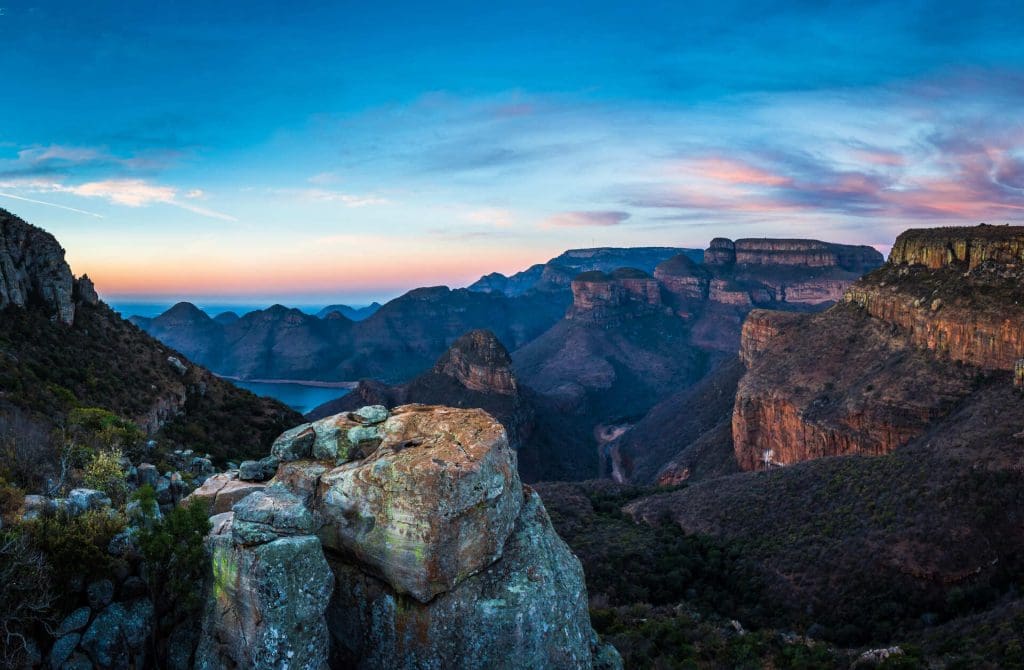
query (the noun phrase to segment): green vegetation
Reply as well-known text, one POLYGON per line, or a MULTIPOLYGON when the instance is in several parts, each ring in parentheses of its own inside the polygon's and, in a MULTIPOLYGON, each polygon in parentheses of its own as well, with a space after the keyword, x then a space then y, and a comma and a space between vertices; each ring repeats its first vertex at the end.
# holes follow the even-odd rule
POLYGON ((116 506, 124 504, 128 489, 125 471, 121 464, 122 455, 120 451, 106 450, 94 454, 84 470, 83 483, 86 487, 104 492, 116 506))
MULTIPOLYGON (((176 507, 160 520, 139 532, 138 543, 145 560, 144 573, 161 619, 174 622, 181 621, 196 613, 202 603, 202 586, 209 564, 204 547, 204 539, 211 528, 207 508, 202 502, 194 500, 189 504, 176 507)), ((144 508, 155 509, 155 500, 149 487, 141 487, 137 493, 137 498, 144 508)))

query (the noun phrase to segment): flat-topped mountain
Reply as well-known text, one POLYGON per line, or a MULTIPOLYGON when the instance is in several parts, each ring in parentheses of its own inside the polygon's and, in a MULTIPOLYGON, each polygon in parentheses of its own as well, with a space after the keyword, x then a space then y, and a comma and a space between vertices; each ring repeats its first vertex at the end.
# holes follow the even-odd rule
POLYGON ((469 290, 485 292, 499 292, 510 296, 521 295, 529 290, 556 291, 568 289, 573 278, 582 273, 593 271, 609 272, 629 266, 651 274, 658 264, 676 255, 683 254, 699 263, 703 255, 702 250, 665 247, 633 247, 629 248, 598 248, 569 250, 543 264, 537 264, 524 271, 508 276, 497 273, 488 274, 469 286, 469 290))

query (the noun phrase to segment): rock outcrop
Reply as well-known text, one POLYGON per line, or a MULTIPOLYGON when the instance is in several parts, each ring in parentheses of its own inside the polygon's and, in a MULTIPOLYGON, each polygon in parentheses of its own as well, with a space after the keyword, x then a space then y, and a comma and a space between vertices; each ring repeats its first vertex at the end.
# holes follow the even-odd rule
POLYGON ((987 369, 1012 370, 1024 354, 1024 227, 979 226, 971 228, 948 228, 907 231, 898 237, 886 267, 852 286, 845 300, 862 308, 873 317, 894 325, 915 345, 929 349, 941 357, 987 369))
POLYGON ((467 389, 480 392, 513 395, 517 390, 515 378, 511 368, 512 361, 506 349, 489 330, 474 330, 460 337, 442 356, 433 368, 433 373, 450 377, 467 389))
POLYGON ((1015 265, 1024 263, 1024 226, 993 226, 983 224, 973 227, 956 227, 913 229, 904 232, 896 240, 890 253, 889 264, 922 265, 930 269, 953 267, 964 270, 971 270, 987 261, 1005 265, 1015 265))
POLYGON ((907 231, 899 237, 885 266, 863 277, 848 289, 843 304, 813 318, 760 310, 752 312, 744 326, 740 356, 749 369, 739 386, 732 424, 736 457, 742 469, 752 469, 834 455, 888 453, 919 436, 972 391, 976 379, 985 371, 1013 372, 1024 355, 1024 260, 1024 228, 984 226, 907 231), (794 359, 814 361, 814 365, 795 364, 794 359))
POLYGON ((520 485, 514 457, 501 426, 482 411, 409 404, 388 413, 372 407, 298 427, 279 437, 273 452, 284 461, 268 487, 237 502, 232 513, 218 518, 211 538, 214 572, 197 660, 199 667, 325 667, 384 668, 591 668, 600 646, 590 627, 585 587, 579 563, 553 530, 538 496, 520 485), (365 449, 316 449, 320 440, 353 442, 353 430, 374 434, 365 449))
POLYGON ((573 303, 566 315, 566 319, 593 323, 608 327, 618 325, 624 320, 666 311, 661 300, 661 290, 657 280, 641 270, 630 268, 621 268, 608 273, 592 271, 578 275, 572 282, 573 303))
POLYGON ((762 265, 810 268, 837 268, 860 274, 875 268, 881 264, 882 258, 878 251, 868 246, 845 245, 805 239, 741 239, 734 242, 724 238, 715 238, 705 253, 705 263, 709 265, 762 265))
POLYGON ((66 325, 73 324, 75 314, 74 295, 74 277, 64 258, 64 250, 53 236, 45 231, 30 224, 0 208, 0 309, 9 306, 24 307, 34 302, 44 304, 56 320, 66 325))

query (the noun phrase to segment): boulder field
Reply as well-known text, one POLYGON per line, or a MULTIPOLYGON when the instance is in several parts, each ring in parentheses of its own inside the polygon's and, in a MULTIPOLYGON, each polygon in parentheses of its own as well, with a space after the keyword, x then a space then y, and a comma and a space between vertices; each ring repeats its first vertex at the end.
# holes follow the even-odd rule
MULTIPOLYGON (((622 663, 613 647, 601 645, 590 624, 582 566, 554 530, 538 494, 520 483, 514 453, 500 424, 484 411, 408 404, 389 411, 379 405, 332 416, 288 430, 272 446, 272 456, 281 462, 274 477, 234 503, 231 511, 215 515, 209 539, 213 567, 195 667, 310 668, 617 668, 622 663)), ((215 504, 227 483, 215 480, 192 495, 215 504)))

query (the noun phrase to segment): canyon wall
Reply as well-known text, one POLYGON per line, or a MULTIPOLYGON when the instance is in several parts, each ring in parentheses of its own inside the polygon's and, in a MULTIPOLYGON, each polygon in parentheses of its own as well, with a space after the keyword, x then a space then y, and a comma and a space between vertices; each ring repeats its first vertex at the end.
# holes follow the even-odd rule
POLYGON ((573 303, 565 317, 570 320, 601 324, 605 326, 615 325, 623 320, 646 314, 663 313, 668 311, 662 303, 660 286, 657 280, 643 271, 627 268, 621 268, 609 273, 593 271, 578 275, 572 282, 573 303))
POLYGON ((732 423, 735 453, 742 469, 758 469, 768 463, 784 465, 809 459, 854 453, 885 454, 919 436, 970 392, 982 370, 1014 372, 1024 355, 1024 228, 983 226, 909 231, 900 236, 886 265, 860 279, 847 290, 843 303, 817 316, 798 316, 762 310, 752 311, 743 327, 740 355, 748 371, 739 385, 732 423))

